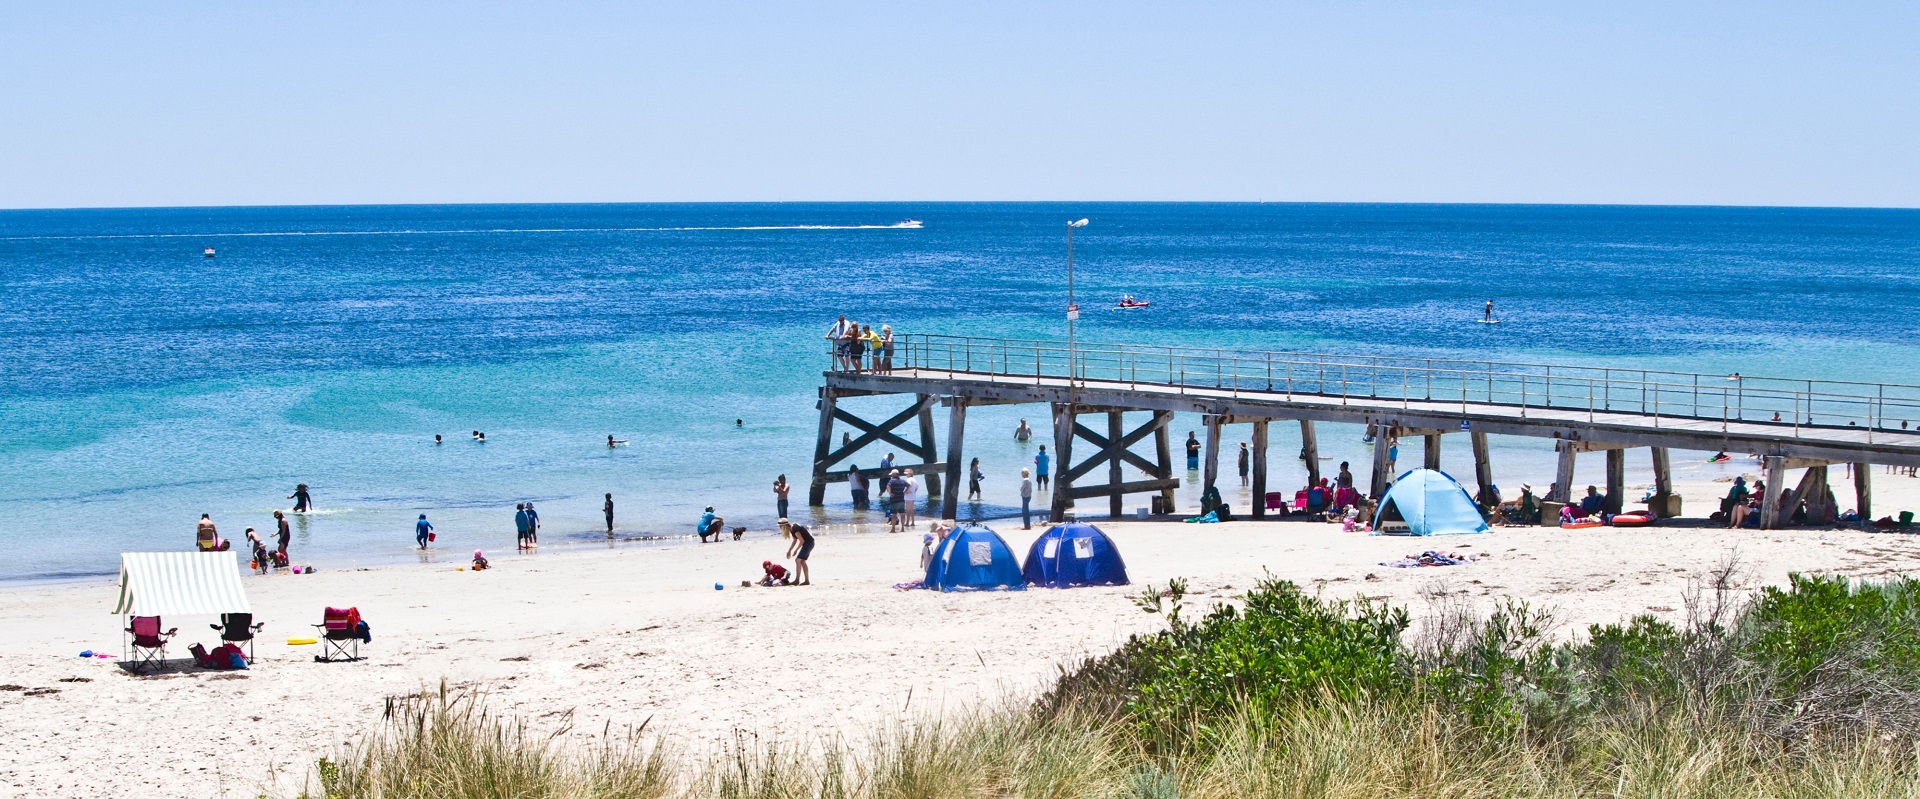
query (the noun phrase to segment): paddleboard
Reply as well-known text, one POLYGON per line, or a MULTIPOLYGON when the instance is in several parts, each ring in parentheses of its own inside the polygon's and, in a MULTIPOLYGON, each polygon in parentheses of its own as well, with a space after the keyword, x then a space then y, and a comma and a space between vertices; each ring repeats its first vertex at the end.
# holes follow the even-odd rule
POLYGON ((1484 319, 1480 320, 1476 320, 1483 324, 1499 324, 1504 320, 1496 319, 1484 319))
POLYGON ((309 638, 294 637, 287 639, 287 644, 295 646, 306 645, 312 645, 317 643, 319 639, 307 637, 309 638))

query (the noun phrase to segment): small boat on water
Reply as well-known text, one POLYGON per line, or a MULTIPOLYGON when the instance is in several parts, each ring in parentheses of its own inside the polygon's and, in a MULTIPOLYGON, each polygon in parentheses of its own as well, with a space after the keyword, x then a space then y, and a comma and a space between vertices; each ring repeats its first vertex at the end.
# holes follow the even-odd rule
POLYGON ((911 219, 907 219, 895 224, 893 227, 907 229, 919 229, 923 226, 921 220, 911 219))
POLYGON ((1150 307, 1151 302, 1138 300, 1129 294, 1123 296, 1117 304, 1117 309, 1124 309, 1145 308, 1150 307))
POLYGON ((216 253, 215 249, 211 247, 208 247, 203 250, 203 257, 211 259, 216 257, 216 253))

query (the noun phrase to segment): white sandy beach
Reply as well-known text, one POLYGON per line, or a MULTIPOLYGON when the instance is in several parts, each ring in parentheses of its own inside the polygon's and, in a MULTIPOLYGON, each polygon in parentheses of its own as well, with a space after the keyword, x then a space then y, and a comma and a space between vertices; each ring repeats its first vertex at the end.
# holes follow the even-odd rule
MULTIPOLYGON (((428 563, 246 578, 253 610, 266 624, 253 670, 130 677, 110 661, 78 659, 81 649, 119 652, 121 618, 110 615, 113 580, 1 588, 0 733, 10 752, 0 768, 0 794, 47 798, 134 794, 225 796, 296 793, 314 760, 376 725, 386 698, 448 683, 485 687, 495 708, 551 724, 571 709, 576 731, 650 723, 696 752, 740 729, 798 739, 833 733, 856 735, 893 716, 1031 696, 1064 662, 1108 650, 1130 634, 1159 628, 1163 621, 1129 604, 1143 583, 1188 577, 1199 604, 1228 599, 1267 572, 1345 597, 1364 595, 1423 610, 1423 593, 1442 590, 1481 600, 1513 595, 1554 609, 1565 630, 1645 612, 1678 619, 1689 582, 1737 551, 1751 587, 1782 582, 1791 570, 1881 578, 1920 569, 1920 541, 1908 535, 1825 530, 1741 531, 1695 528, 1562 530, 1499 528, 1492 535, 1435 539, 1382 538, 1341 532, 1335 524, 1241 522, 1217 525, 1096 521, 1122 547, 1135 587, 964 594, 894 590, 892 584, 917 578, 919 535, 822 535, 813 560, 816 586, 741 589, 738 584, 785 550, 777 535, 757 531, 741 542, 595 550, 558 546, 532 556, 490 550, 496 569, 480 573, 457 571, 474 546, 446 539, 428 563), (315 648, 285 645, 290 635, 308 634, 325 605, 357 605, 371 624, 374 640, 358 663, 312 663, 315 648), (1402 570, 1377 563, 1429 547, 1484 553, 1489 557, 1469 566, 1402 570)), ((1920 480, 1875 474, 1879 512, 1920 507, 1920 480)), ((167 618, 182 630, 169 655, 185 658, 188 643, 216 641, 208 618, 167 618)), ((1700 515, 1725 484, 1680 485, 1690 513, 1700 515)), ((1004 520, 994 525, 1022 555, 1032 536, 1004 520)))

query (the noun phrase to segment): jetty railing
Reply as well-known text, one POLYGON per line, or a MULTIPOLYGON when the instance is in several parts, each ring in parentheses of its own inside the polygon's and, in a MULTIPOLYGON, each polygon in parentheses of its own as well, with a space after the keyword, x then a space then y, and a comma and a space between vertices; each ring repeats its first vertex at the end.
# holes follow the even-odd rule
POLYGON ((1076 343, 1070 354, 1066 342, 938 335, 908 335, 897 338, 892 368, 1043 382, 1049 380, 1226 391, 1234 394, 1301 395, 1350 403, 1391 404, 1433 410, 1435 405, 1458 404, 1463 415, 1477 405, 1517 409, 1522 417, 1538 412, 1558 418, 1582 414, 1591 422, 1601 414, 1630 414, 1674 422, 1777 425, 1798 435, 1802 428, 1862 430, 1871 444, 1874 431, 1902 431, 1920 420, 1920 386, 1686 373, 1654 370, 1509 362, 1090 343, 1076 343))

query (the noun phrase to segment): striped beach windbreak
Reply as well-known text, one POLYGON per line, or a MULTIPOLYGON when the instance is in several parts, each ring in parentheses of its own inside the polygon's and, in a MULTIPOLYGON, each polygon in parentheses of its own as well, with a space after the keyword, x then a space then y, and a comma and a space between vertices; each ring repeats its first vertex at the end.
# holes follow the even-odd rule
POLYGON ((251 612, 240 576, 237 554, 232 552, 159 552, 155 553, 122 553, 118 602, 112 612, 118 615, 149 616, 178 615, 213 615, 251 612))

